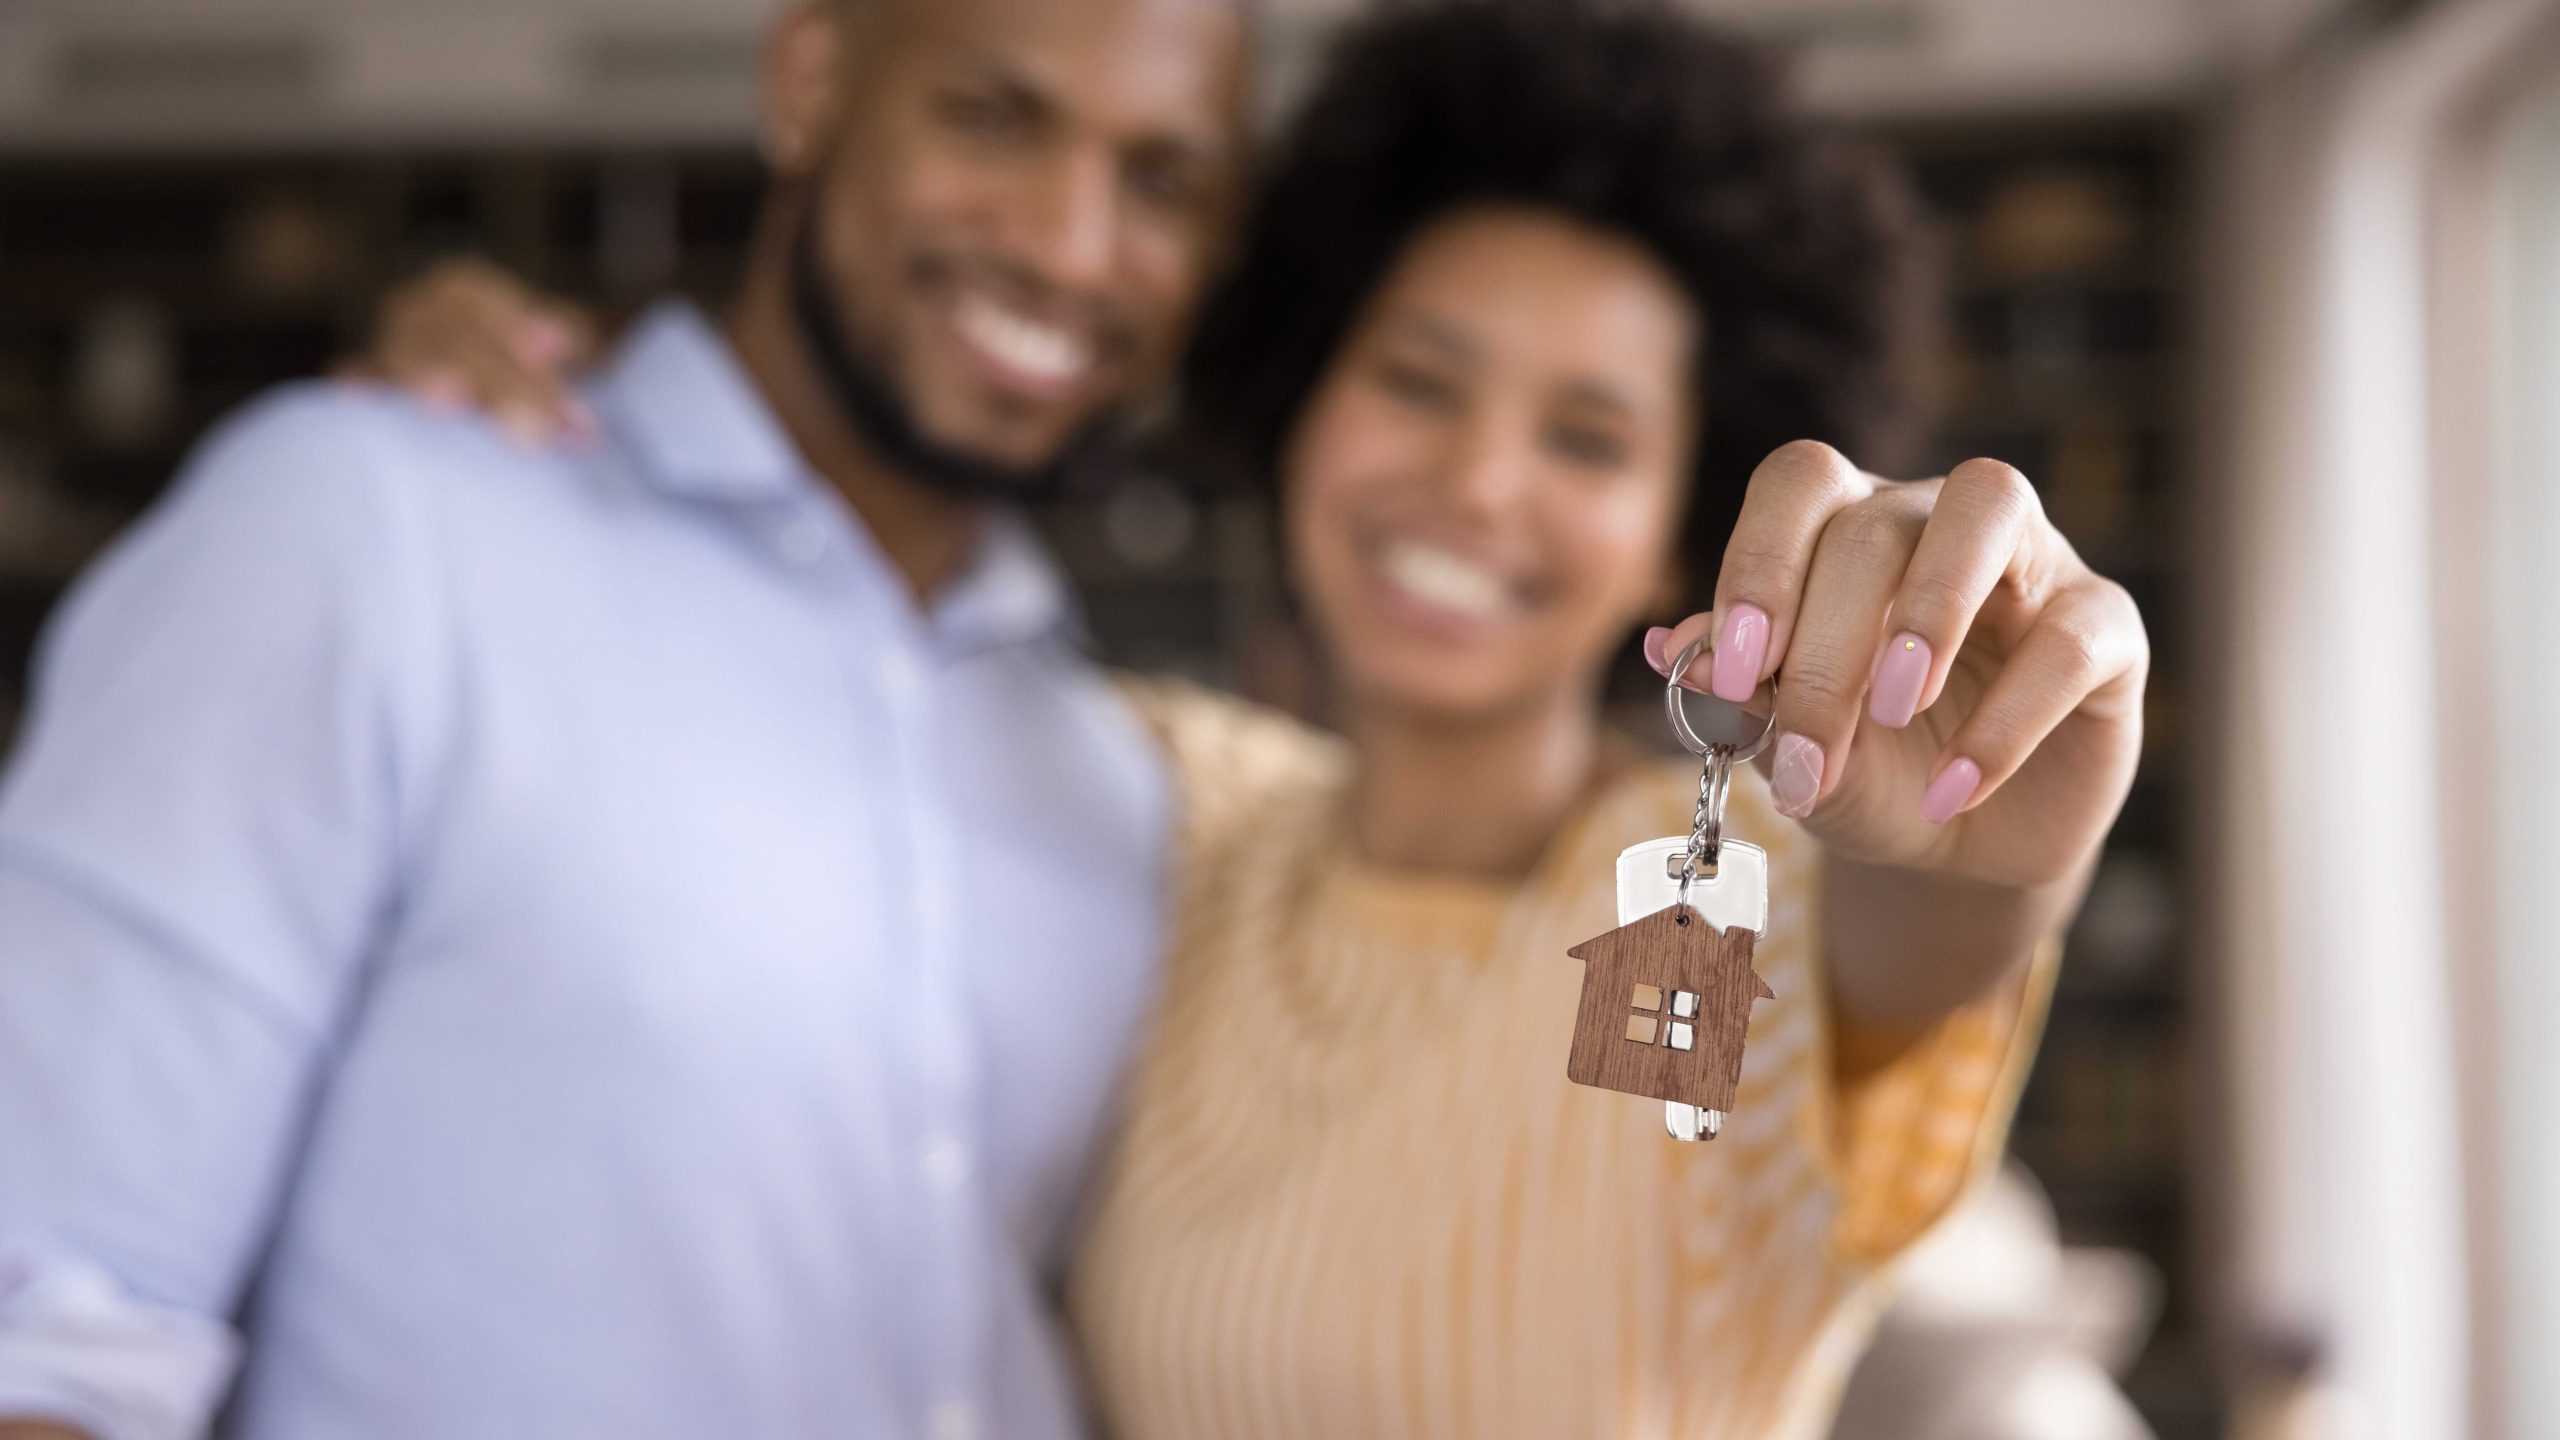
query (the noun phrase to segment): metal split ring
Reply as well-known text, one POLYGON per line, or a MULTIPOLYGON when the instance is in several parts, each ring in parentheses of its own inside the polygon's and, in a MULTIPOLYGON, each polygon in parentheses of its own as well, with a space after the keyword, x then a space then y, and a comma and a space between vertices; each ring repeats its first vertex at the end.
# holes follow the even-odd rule
POLYGON ((1685 748, 1704 759, 1721 749, 1736 763, 1746 762, 1757 756, 1768 742, 1774 729, 1774 704, 1770 715, 1760 720, 1755 734, 1751 729, 1751 717, 1738 706, 1713 695, 1696 695, 1725 711, 1723 730, 1729 730, 1733 738, 1705 738, 1690 723, 1684 699, 1694 694, 1683 687, 1680 680, 1693 663, 1707 651, 1709 637, 1703 635, 1686 646, 1670 667, 1666 690, 1666 709, 1671 727, 1685 748))

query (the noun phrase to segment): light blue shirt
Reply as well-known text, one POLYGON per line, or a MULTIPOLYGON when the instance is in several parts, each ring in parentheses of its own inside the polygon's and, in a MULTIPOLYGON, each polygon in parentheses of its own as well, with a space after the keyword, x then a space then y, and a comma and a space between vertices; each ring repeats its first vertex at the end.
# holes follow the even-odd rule
POLYGON ((524 451, 476 421, 341 387, 290 388, 225 425, 163 504, 80 585, 49 634, 27 734, 0 796, 0 1413, 58 1414, 119 1440, 200 1433, 238 1365, 219 1431, 253 1440, 1068 1436, 1080 1426, 1049 1287, 1152 992, 1167 803, 1160 759, 1104 679, 1073 652, 1065 588, 1017 523, 998 525, 965 578, 923 611, 842 502, 804 466, 717 334, 689 308, 649 317, 592 391, 607 437, 585 453, 524 451))

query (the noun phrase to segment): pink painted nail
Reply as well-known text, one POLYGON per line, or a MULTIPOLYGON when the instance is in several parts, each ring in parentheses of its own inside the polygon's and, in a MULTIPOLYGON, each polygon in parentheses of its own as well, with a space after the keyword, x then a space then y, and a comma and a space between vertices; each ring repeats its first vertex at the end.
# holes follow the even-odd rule
POLYGON ((1788 731, 1779 737, 1772 767, 1771 796, 1778 813, 1791 818, 1802 818, 1810 813, 1818 800, 1825 761, 1823 747, 1804 736, 1788 731))
POLYGON ((567 359, 572 343, 571 333, 566 326, 550 318, 538 317, 521 324, 514 337, 514 347, 518 358, 528 365, 538 368, 548 367, 567 359))
POLYGON ((1980 768, 1970 759, 1959 757, 1949 762, 1931 782, 1921 798, 1919 807, 1923 818, 1934 824, 1943 824, 1953 817, 1973 795, 1981 780, 1980 768))
POLYGON ((1646 660, 1659 674, 1668 675, 1671 657, 1667 654, 1667 645, 1672 633, 1669 628, 1656 626, 1647 630, 1642 642, 1643 653, 1646 660))
POLYGON ((447 370, 437 370, 421 375, 412 384, 413 392, 429 407, 443 411, 458 411, 466 405, 468 398, 466 381, 459 373, 447 370))
POLYGON ((1870 717, 1878 724, 1892 729, 1907 725, 1916 713, 1932 665, 1933 653, 1928 643, 1910 632, 1903 632, 1890 639, 1876 668, 1870 694, 1870 717))
POLYGON ((1749 700, 1757 690, 1770 638, 1768 615, 1757 606, 1737 603, 1727 614, 1714 652, 1711 686, 1713 695, 1737 704, 1749 700))

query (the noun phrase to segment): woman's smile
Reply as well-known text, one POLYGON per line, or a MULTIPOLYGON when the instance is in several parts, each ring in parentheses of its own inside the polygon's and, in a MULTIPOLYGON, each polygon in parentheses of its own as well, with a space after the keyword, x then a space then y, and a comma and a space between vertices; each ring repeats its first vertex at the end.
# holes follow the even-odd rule
POLYGON ((1538 588, 1508 572, 1501 565, 1463 548, 1416 535, 1389 534, 1365 549, 1384 619, 1454 640, 1469 639, 1517 617, 1534 604, 1538 588))
POLYGON ((1596 663, 1663 594, 1686 484, 1697 318, 1685 290, 1641 245, 1553 213, 1496 206, 1462 209, 1422 229, 1406 247, 1320 380, 1289 448, 1287 521, 1294 576, 1319 636, 1344 677, 1346 697, 1445 722, 1491 723, 1592 685, 1596 663))

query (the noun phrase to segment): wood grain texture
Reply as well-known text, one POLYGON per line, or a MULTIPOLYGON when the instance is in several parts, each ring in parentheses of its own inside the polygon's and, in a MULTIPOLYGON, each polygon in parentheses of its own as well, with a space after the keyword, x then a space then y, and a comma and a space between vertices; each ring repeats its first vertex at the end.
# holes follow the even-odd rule
POLYGON ((1572 947, 1567 954, 1587 964, 1567 1071, 1575 1083, 1728 1112, 1733 1108, 1753 1000, 1776 997, 1750 964, 1757 935, 1745 926, 1719 932, 1692 909, 1674 905, 1572 947), (1637 985, 1659 987, 1665 999, 1654 1044, 1639 1043, 1628 1038, 1633 999, 1637 985), (1693 1049, 1680 1050, 1663 1041, 1674 1021, 1694 1026, 1693 1049), (1671 1013, 1670 998, 1676 991, 1697 995, 1697 1015, 1683 1020, 1671 1013))

